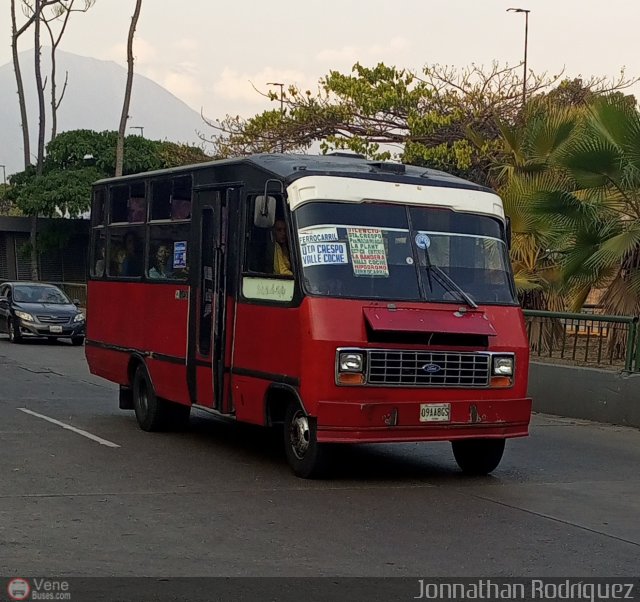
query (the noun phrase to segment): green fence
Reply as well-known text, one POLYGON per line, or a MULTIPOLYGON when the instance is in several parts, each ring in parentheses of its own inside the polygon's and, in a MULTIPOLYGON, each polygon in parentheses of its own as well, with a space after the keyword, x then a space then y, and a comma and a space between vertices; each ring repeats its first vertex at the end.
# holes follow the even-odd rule
POLYGON ((570 313, 524 310, 532 358, 544 360, 632 372, 640 371, 640 341, 638 323, 638 317, 610 316, 585 313, 570 313))
POLYGON ((78 300, 81 307, 86 307, 87 299, 87 285, 83 283, 55 282, 48 282, 57 286, 65 292, 72 301, 78 300))

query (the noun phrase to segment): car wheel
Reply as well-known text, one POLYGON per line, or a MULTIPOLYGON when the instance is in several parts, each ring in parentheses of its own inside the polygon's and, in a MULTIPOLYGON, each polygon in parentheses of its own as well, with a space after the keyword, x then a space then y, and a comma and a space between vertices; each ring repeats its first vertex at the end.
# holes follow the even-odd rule
POLYGON ((16 344, 21 343, 22 337, 20 333, 13 320, 9 319, 8 321, 7 328, 8 333, 9 341, 16 344))
POLYGON ((288 462, 294 473, 300 478, 317 478, 326 473, 328 466, 328 451, 325 445, 318 443, 317 438, 317 430, 315 422, 309 418, 298 403, 291 403, 288 407, 285 415, 284 428, 284 437, 285 451, 288 462))
POLYGON ((505 439, 465 439, 461 440, 452 441, 452 448, 456 462, 464 473, 470 475, 483 476, 492 472, 499 464, 502 458, 505 446, 505 439))
POLYGON ((85 341, 85 337, 83 336, 74 336, 76 337, 71 337, 71 341, 73 346, 79 346, 83 345, 85 341))

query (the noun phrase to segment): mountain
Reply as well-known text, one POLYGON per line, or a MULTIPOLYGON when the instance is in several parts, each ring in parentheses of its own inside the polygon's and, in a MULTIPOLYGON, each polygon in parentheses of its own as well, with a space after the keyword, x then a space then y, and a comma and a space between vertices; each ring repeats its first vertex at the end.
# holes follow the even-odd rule
MULTIPOLYGON (((58 50, 56 60, 58 92, 62 90, 65 72, 69 73, 67 88, 61 105, 58 111, 58 132, 79 129, 89 129, 98 131, 118 129, 126 80, 126 69, 111 61, 104 61, 65 52, 58 50)), ((142 127, 146 138, 184 143, 200 144, 196 131, 206 131, 206 127, 199 114, 167 90, 144 76, 136 75, 134 79, 128 125, 142 127)), ((23 169, 22 133, 20 127, 20 117, 13 64, 9 63, 0 67, 0 164, 5 165, 7 175, 23 169)), ((37 99, 33 69, 33 51, 25 51, 19 55, 26 91, 32 154, 36 152, 38 120, 37 99)), ((43 78, 49 73, 49 64, 48 48, 42 52, 43 78)), ((51 120, 47 114, 46 139, 50 138, 51 120)), ((129 129, 126 134, 140 134, 140 130, 129 129)), ((47 87, 44 94, 48 109, 49 104, 47 87)))

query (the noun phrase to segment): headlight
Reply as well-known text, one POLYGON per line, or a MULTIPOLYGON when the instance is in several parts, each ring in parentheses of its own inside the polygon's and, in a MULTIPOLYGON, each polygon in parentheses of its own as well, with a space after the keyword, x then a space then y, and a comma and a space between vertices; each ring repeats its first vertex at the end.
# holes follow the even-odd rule
POLYGON ((16 316, 25 321, 31 322, 35 321, 32 315, 26 312, 25 312, 17 310, 15 312, 16 316))
POLYGON ((85 318, 84 314, 80 313, 78 313, 74 318, 73 322, 82 322, 86 319, 85 318))
POLYGON ((362 372, 364 367, 364 361, 363 354, 357 353, 346 352, 344 353, 340 353, 339 358, 339 371, 342 372, 356 372, 354 373, 362 372))
POLYGON ((507 357, 503 356, 503 357, 498 356, 493 358, 493 375, 500 376, 513 376, 514 368, 514 358, 510 356, 507 357))

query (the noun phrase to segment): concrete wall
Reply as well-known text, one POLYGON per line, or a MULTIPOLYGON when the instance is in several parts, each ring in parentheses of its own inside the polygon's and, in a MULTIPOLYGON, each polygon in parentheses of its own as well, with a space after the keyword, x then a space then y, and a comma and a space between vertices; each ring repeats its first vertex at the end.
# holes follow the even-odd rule
POLYGON ((531 362, 530 370, 529 394, 533 399, 533 407, 534 411, 640 428, 640 374, 622 374, 605 370, 531 362))

